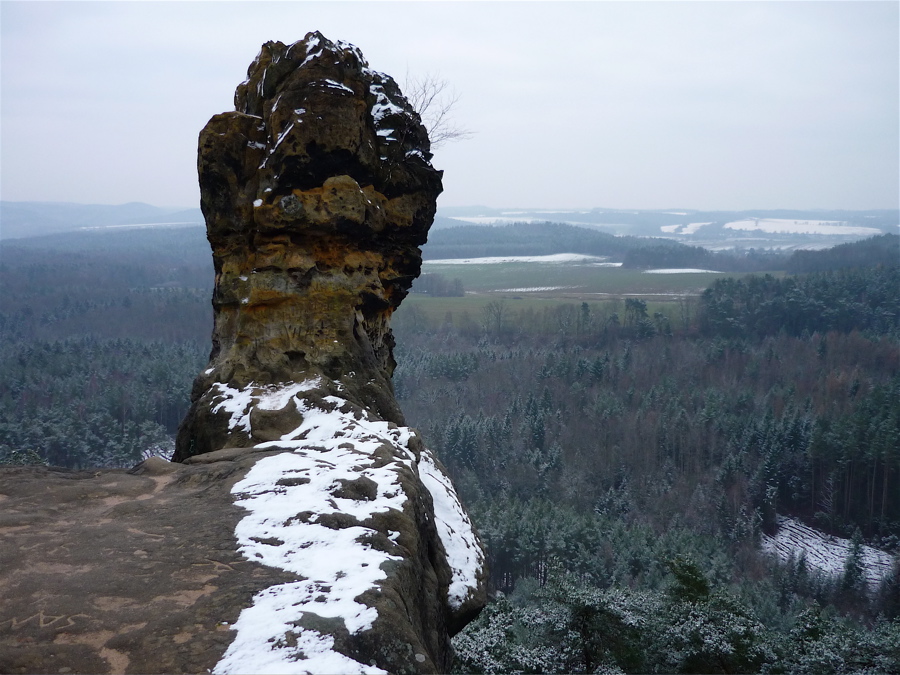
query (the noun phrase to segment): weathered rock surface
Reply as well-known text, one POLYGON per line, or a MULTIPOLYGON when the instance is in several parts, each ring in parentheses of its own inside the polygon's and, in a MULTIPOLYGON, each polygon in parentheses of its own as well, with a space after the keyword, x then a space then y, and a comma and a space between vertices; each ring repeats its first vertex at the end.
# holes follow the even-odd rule
POLYGON ((260 590, 294 578, 284 571, 247 560, 238 550, 233 531, 244 514, 229 492, 257 458, 245 455, 232 461, 190 466, 153 459, 134 470, 74 471, 36 467, 0 467, 0 673, 204 673, 216 665, 233 639, 231 626, 260 590))
POLYGON ((220 418, 209 414, 214 382, 240 387, 296 381, 318 374, 344 384, 346 397, 384 418, 401 424, 403 419, 389 383, 394 366, 389 320, 421 269, 421 246, 433 221, 442 174, 431 166, 427 131, 392 79, 369 68, 358 49, 313 33, 289 47, 277 42, 266 42, 235 94, 236 110, 214 116, 200 135, 198 165, 202 205, 215 266, 213 350, 209 367, 195 382, 192 410, 179 434, 176 460, 228 446, 247 446, 265 438, 246 438, 220 426, 220 418))

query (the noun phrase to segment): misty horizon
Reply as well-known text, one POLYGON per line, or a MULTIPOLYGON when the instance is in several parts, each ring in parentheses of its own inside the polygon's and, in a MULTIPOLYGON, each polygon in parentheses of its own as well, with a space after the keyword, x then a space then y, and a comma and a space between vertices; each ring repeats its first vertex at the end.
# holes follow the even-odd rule
POLYGON ((232 93, 264 41, 292 43, 314 30, 360 47, 372 68, 391 74, 403 87, 405 78, 437 75, 459 97, 452 118, 472 136, 437 148, 432 164, 445 172, 440 206, 490 205, 495 209, 736 210, 759 209, 862 210, 898 208, 900 187, 900 5, 881 2, 825 3, 718 2, 704 3, 339 3, 34 3, 0 2, 2 17, 2 200, 114 204, 137 202, 197 206, 196 135, 212 115, 233 109, 232 93))

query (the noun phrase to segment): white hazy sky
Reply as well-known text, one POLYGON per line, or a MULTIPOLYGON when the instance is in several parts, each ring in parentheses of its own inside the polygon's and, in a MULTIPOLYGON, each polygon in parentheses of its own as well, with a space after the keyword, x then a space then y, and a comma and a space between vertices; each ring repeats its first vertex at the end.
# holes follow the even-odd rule
POLYGON ((170 206, 196 206, 199 200, 195 167, 196 137, 211 115, 233 108, 233 93, 263 41, 295 42, 312 30, 357 44, 373 68, 394 75, 439 73, 461 94, 455 118, 475 136, 440 148, 433 163, 445 171, 441 206, 480 204, 495 207, 574 208, 898 208, 900 185, 900 2, 42 2, 1 0, 0 121, 0 198, 15 201, 68 201, 111 204, 138 201, 170 206))

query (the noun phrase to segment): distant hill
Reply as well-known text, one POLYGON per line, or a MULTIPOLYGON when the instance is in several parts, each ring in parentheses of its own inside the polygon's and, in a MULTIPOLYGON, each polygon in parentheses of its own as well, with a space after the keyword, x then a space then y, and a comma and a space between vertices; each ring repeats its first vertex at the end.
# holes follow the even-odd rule
POLYGON ((432 231, 423 252, 423 259, 430 260, 510 256, 535 256, 562 253, 576 253, 607 257, 627 268, 643 269, 664 268, 696 268, 732 272, 747 272, 785 270, 792 273, 799 273, 853 267, 900 265, 900 235, 884 234, 818 251, 799 250, 794 252, 780 251, 777 247, 718 251, 658 237, 617 236, 575 225, 545 222, 523 222, 505 225, 464 225, 432 231))
MULTIPOLYGON (((797 210, 702 211, 686 209, 660 210, 623 210, 600 208, 581 210, 551 209, 501 209, 477 205, 439 208, 432 229, 432 239, 435 232, 456 227, 476 225, 500 226, 519 222, 532 223, 551 222, 577 226, 612 235, 661 238, 715 250, 726 248, 774 248, 786 250, 826 248, 883 233, 897 234, 900 223, 900 210, 841 211, 797 210), (782 233, 777 229, 797 222, 806 223, 814 231, 817 223, 841 223, 843 232, 782 233), (730 226, 735 222, 744 223, 739 229, 730 226)), ((116 205, 107 205, 52 202, 24 202, 0 201, 0 240, 16 239, 95 228, 128 229, 168 227, 183 225, 202 226, 204 221, 199 208, 160 207, 138 202, 116 205)))
POLYGON ((4 239, 2 246, 5 258, 8 252, 20 262, 23 258, 29 258, 50 252, 64 254, 74 253, 101 256, 114 256, 118 260, 157 261, 161 264, 189 264, 206 265, 212 270, 211 252, 204 227, 171 225, 166 227, 131 228, 101 227, 12 239, 4 239))
POLYGON ((727 248, 767 248, 787 250, 826 248, 883 233, 896 234, 900 225, 900 210, 845 211, 841 210, 795 210, 759 209, 740 211, 702 211, 686 209, 660 210, 625 210, 598 208, 583 210, 545 209, 502 209, 474 206, 472 207, 439 207, 440 229, 453 222, 459 225, 502 225, 520 222, 537 222, 548 221, 590 228, 611 234, 647 237, 660 237, 715 250, 727 248))
POLYGON ((847 268, 875 266, 900 266, 900 235, 886 234, 857 242, 839 245, 829 249, 818 251, 795 251, 787 263, 787 271, 794 273, 804 273, 847 268))
POLYGON ((213 260, 202 227, 170 227, 162 228, 80 230, 19 239, 4 239, 0 244, 0 341, 55 339, 100 335, 109 338, 128 338, 150 340, 207 340, 212 323, 211 295, 214 281, 213 260))
POLYGON ((152 226, 162 226, 176 224, 189 224, 202 225, 204 221, 200 209, 166 208, 135 202, 119 205, 82 204, 58 202, 22 202, 0 201, 0 239, 14 239, 66 232, 87 228, 106 228, 152 226))
POLYGON ((433 232, 440 229, 444 229, 462 226, 466 224, 465 222, 449 217, 445 217, 441 215, 437 215, 435 218, 430 231, 433 232))
POLYGON ((653 245, 667 247, 683 247, 678 243, 663 239, 653 239, 625 236, 618 236, 578 226, 548 222, 525 222, 506 225, 462 225, 452 228, 433 230, 429 235, 429 241, 423 248, 423 257, 427 260, 450 258, 468 258, 498 256, 533 256, 560 253, 575 253, 610 257, 618 261, 631 249, 653 245))

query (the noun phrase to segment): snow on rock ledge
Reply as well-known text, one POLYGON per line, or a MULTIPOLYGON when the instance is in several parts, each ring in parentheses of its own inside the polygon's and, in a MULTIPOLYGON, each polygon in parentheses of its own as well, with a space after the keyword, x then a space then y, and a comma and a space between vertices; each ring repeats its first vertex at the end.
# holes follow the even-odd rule
POLYGON ((425 451, 420 454, 419 471, 420 477, 433 498, 436 525, 453 573, 452 580, 448 592, 448 600, 453 610, 458 610, 478 597, 481 581, 480 577, 484 572, 484 555, 477 539, 473 535, 473 527, 468 515, 463 508, 447 475, 438 465, 429 452, 425 451))
MULTIPOLYGON (((302 416, 302 422, 278 440, 257 445, 252 451, 268 453, 232 488, 238 504, 249 511, 235 530, 241 552, 249 559, 297 574, 302 580, 269 588, 258 594, 233 627, 237 636, 214 671, 220 673, 291 672, 332 673, 433 672, 447 669, 446 657, 434 657, 441 645, 428 644, 428 635, 416 635, 418 624, 405 610, 408 627, 397 626, 394 607, 383 620, 379 611, 407 593, 403 579, 434 579, 439 601, 419 612, 434 626, 456 627, 483 602, 484 556, 472 526, 448 478, 411 429, 373 418, 371 414, 336 395, 321 396, 324 381, 317 379, 280 386, 236 388, 219 385, 215 410, 228 417, 228 427, 252 433, 252 410, 294 407, 302 416), (375 630, 381 640, 394 641, 393 650, 401 652, 407 669, 355 645, 352 637, 375 630), (433 519, 418 512, 433 504, 433 519), (399 642, 386 637, 391 631, 403 635, 399 642), (424 515, 424 522, 416 527, 416 517, 424 515), (421 555, 431 547, 431 557, 421 555)), ((206 462, 216 459, 214 455, 193 460, 206 462)))

